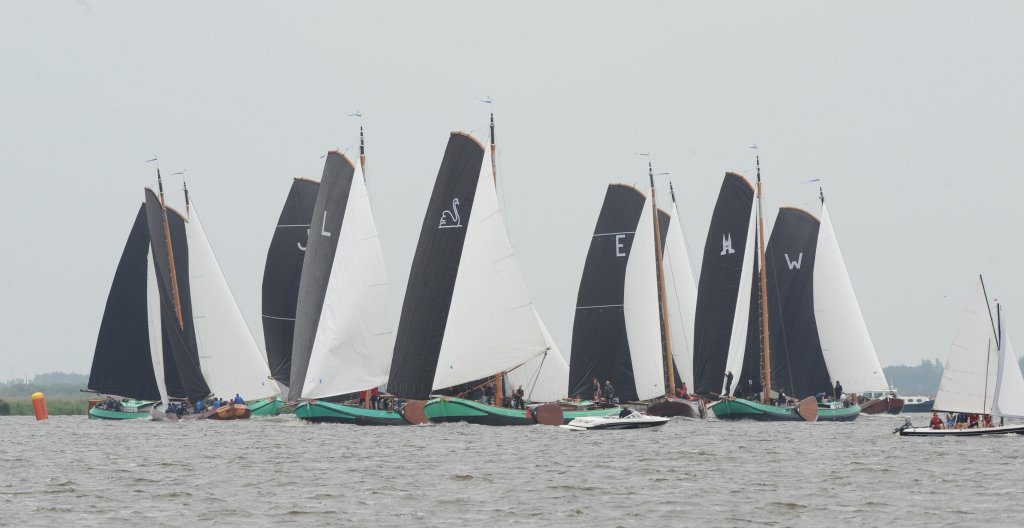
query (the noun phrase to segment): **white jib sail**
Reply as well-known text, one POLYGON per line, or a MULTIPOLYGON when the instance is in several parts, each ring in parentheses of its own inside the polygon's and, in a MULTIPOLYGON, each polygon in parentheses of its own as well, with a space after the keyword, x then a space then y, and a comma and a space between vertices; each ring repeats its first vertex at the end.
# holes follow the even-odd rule
POLYGON ((438 389, 469 382, 506 371, 544 353, 547 347, 505 227, 492 178, 490 153, 485 149, 462 253, 432 388, 438 389))
POLYGON ((963 312, 947 359, 933 409, 940 411, 953 411, 985 414, 992 412, 992 405, 995 389, 998 364, 998 347, 988 302, 980 278, 963 312))
POLYGON ((388 283, 382 250, 360 164, 357 163, 348 197, 336 252, 332 266, 302 392, 302 398, 320 398, 368 390, 387 382, 393 350, 393 336, 388 305, 388 283))
POLYGON ((538 315, 536 313, 538 323, 548 347, 547 353, 529 360, 523 365, 508 372, 508 380, 513 391, 522 386, 525 393, 525 400, 533 402, 552 402, 565 398, 568 393, 569 366, 538 315))
POLYGON ((643 208, 628 257, 624 280, 623 313, 637 396, 642 401, 665 395, 664 366, 656 268, 655 244, 653 226, 653 215, 648 197, 643 208))
POLYGON ((193 316, 201 369, 212 394, 218 397, 229 398, 238 394, 248 401, 279 394, 278 385, 271 380, 268 364, 246 323, 237 305, 215 256, 199 217, 198 210, 192 205, 186 230, 189 252, 189 277, 193 316))
POLYGON ((677 208, 673 203, 672 216, 666 238, 663 260, 670 333, 674 365, 682 381, 692 390, 693 384, 693 358, 692 351, 697 292, 697 286, 694 272, 677 208))
POLYGON ((1000 310, 1000 329, 1001 335, 1000 339, 1001 347, 998 360, 996 385, 991 414, 998 416, 1016 417, 1020 418, 1024 417, 1024 376, 1021 372, 1017 356, 1014 352, 1003 313, 1000 310))
POLYGON ((726 370, 723 374, 723 393, 725 389, 725 374, 731 371, 735 379, 729 389, 729 396, 733 395, 736 388, 740 383, 739 377, 741 374, 745 353, 750 310, 751 296, 756 246, 755 248, 756 205, 752 203, 739 285, 737 302, 735 308, 729 349, 726 364, 726 370))
POLYGON ((148 334, 154 373, 161 400, 165 404, 169 402, 166 386, 163 361, 161 309, 159 294, 157 287, 157 277, 151 249, 147 258, 147 300, 148 334))
POLYGON ((876 391, 886 391, 890 389, 870 336, 842 255, 827 207, 823 204, 821 221, 818 234, 813 279, 814 311, 823 355, 832 381, 839 381, 846 392, 859 394, 876 391))

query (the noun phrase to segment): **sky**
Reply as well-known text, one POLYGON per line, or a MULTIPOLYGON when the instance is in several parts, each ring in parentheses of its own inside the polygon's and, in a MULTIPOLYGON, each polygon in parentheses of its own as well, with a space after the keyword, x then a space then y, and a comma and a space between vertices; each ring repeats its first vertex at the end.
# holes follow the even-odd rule
MULTIPOLYGON (((500 191, 512 240, 532 299, 564 354, 569 352, 575 299, 590 237, 608 182, 645 183, 648 151, 664 187, 672 180, 691 253, 700 256, 721 179, 727 170, 753 175, 753 143, 759 146, 768 211, 788 204, 819 212, 816 178, 823 186, 850 274, 883 366, 946 357, 957 321, 979 272, 1007 309, 1010 329, 1024 298, 1021 192, 1024 161, 1024 3, 990 2, 980 6, 954 2, 508 2, 124 2, 15 0, 0 3, 0 302, 0 379, 58 370, 88 372, 109 285, 146 186, 155 186, 154 154, 166 176, 183 169, 205 228, 242 311, 261 345, 260 290, 267 247, 293 177, 320 177, 326 150, 356 147, 360 123, 367 130, 367 180, 389 274, 392 319, 397 320, 424 211, 451 130, 486 134, 488 112, 494 111, 498 128, 500 191)), ((171 203, 182 203, 180 177, 168 180, 171 203)))

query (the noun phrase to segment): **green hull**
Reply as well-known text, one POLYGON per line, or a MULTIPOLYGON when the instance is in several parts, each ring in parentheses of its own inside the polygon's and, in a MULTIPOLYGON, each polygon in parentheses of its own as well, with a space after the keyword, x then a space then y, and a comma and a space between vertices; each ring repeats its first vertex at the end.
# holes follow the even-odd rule
POLYGON ((112 420, 146 419, 150 418, 149 409, 155 402, 132 400, 123 404, 123 410, 118 411, 103 409, 97 406, 89 410, 89 418, 112 420))
POLYGON ((279 415, 282 408, 284 407, 285 403, 280 397, 274 397, 247 403, 247 405, 251 412, 251 416, 254 417, 275 416, 279 415))
MULTIPOLYGON (((745 419, 763 421, 805 421, 796 411, 795 407, 778 407, 741 399, 723 400, 713 404, 710 408, 716 417, 721 420, 732 420, 745 419)), ((860 408, 855 405, 847 407, 835 408, 819 407, 817 421, 853 421, 860 415, 860 408)))
POLYGON ((527 417, 525 410, 496 407, 475 401, 452 397, 443 397, 432 400, 425 405, 424 412, 431 423, 460 422, 465 422, 483 425, 534 425, 538 423, 531 417, 527 417))
POLYGON ((296 407, 295 414, 299 419, 316 423, 345 423, 357 425, 409 425, 398 412, 363 408, 341 404, 319 401, 305 402, 296 407))

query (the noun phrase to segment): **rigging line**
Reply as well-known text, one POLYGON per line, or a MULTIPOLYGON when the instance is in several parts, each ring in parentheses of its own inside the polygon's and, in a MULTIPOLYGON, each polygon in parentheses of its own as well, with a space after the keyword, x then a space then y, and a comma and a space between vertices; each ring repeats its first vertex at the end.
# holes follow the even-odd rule
POLYGON ((537 370, 533 377, 532 381, 529 383, 530 389, 529 393, 526 395, 526 399, 532 401, 532 394, 536 387, 536 385, 539 380, 539 376, 542 371, 544 363, 546 360, 547 356, 551 351, 549 348, 545 353, 537 370))

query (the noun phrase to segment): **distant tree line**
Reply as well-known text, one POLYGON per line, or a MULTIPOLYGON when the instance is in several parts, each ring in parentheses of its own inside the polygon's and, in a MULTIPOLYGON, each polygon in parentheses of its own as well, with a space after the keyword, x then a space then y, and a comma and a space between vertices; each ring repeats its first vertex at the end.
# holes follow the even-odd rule
MULTIPOLYGON (((908 396, 915 395, 929 396, 934 397, 938 390, 945 364, 940 360, 930 360, 924 359, 918 366, 895 365, 883 368, 888 380, 899 394, 908 396)), ((1024 357, 1017 361, 1024 372, 1024 357)))
POLYGON ((53 397, 86 399, 87 395, 79 390, 85 388, 88 382, 88 376, 83 374, 60 372, 51 372, 37 375, 30 381, 19 379, 0 382, 0 397, 10 400, 21 399, 29 399, 34 392, 43 392, 49 398, 53 397))

